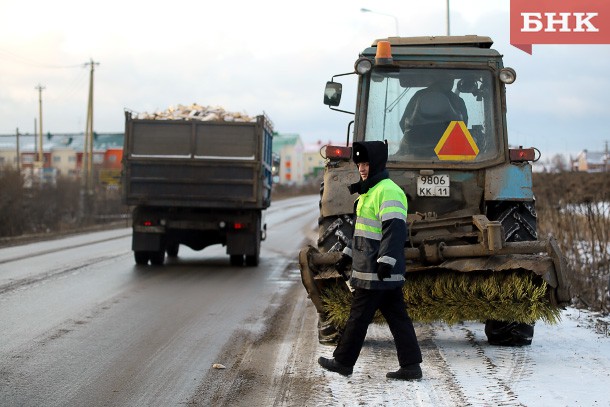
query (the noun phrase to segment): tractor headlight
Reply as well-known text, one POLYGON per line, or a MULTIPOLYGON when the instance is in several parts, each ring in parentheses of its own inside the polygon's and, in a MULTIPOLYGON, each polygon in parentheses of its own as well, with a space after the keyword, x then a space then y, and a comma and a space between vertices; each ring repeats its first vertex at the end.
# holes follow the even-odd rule
POLYGON ((357 74, 362 75, 366 74, 371 71, 372 67, 372 61, 367 58, 363 57, 358 59, 355 63, 355 70, 357 74))
POLYGON ((500 70, 499 77, 501 81, 502 82, 506 84, 512 84, 516 79, 516 73, 514 69, 510 68, 504 68, 500 70))

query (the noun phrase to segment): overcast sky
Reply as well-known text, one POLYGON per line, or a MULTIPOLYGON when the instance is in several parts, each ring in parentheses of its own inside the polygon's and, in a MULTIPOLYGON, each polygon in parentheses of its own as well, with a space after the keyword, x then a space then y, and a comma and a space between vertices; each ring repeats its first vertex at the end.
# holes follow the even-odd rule
MULTIPOLYGON (((299 133, 304 142, 344 140, 350 116, 329 110, 322 102, 324 84, 334 74, 350 72, 359 53, 375 39, 396 35, 396 16, 400 36, 444 35, 446 31, 446 0, 388 0, 366 1, 343 0, 275 1, 150 1, 108 0, 101 2, 62 0, 0 0, 0 134, 33 133, 38 113, 38 84, 43 85, 43 133, 84 132, 86 118, 89 72, 83 65, 92 59, 100 64, 95 69, 94 126, 96 132, 121 132, 124 128, 124 108, 139 112, 151 112, 179 104, 219 105, 230 111, 244 112, 252 116, 266 112, 280 133, 299 133), (361 13, 363 6, 377 13, 361 13)), ((610 45, 533 45, 533 56, 509 45, 509 0, 451 0, 451 35, 475 34, 489 36, 494 40, 494 48, 505 56, 504 64, 517 70, 517 81, 508 88, 508 125, 511 144, 538 147, 546 157, 558 153, 575 155, 581 150, 602 151, 606 141, 610 141, 610 45)))

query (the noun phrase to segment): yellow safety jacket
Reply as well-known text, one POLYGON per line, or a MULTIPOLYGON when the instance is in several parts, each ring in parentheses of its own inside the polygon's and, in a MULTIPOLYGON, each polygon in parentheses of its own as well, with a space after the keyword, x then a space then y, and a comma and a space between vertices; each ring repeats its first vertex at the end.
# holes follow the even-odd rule
POLYGON ((349 282, 352 287, 368 289, 390 289, 401 287, 404 283, 405 264, 404 251, 407 234, 406 218, 408 205, 404 192, 390 178, 385 178, 360 195, 356 202, 356 217, 354 235, 351 243, 342 252, 352 257, 352 274, 349 282), (390 278, 384 278, 382 282, 377 276, 378 263, 386 263, 393 267, 390 278))

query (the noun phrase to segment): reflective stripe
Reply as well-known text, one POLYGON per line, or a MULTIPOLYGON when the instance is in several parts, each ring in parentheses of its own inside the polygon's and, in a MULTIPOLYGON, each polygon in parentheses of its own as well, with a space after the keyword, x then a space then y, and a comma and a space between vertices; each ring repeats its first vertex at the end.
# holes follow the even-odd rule
POLYGON ((366 218, 358 216, 356 220, 356 224, 360 224, 380 229, 382 228, 382 224, 381 221, 366 218))
POLYGON ((379 263, 385 263, 390 265, 393 266, 395 265, 397 260, 395 258, 387 256, 382 256, 376 261, 379 263))
POLYGON ((383 202, 380 207, 380 211, 388 207, 395 207, 403 210, 406 211, 406 209, 404 205, 401 201, 397 200, 390 200, 383 202))
POLYGON ((406 222, 406 215, 402 213, 396 212, 391 212, 383 214, 382 213, 381 219, 382 217, 382 221, 386 221, 392 219, 400 219, 406 222))
MULTIPOLYGON (((352 278, 359 279, 365 281, 380 281, 375 273, 369 273, 361 272, 353 270, 352 273, 352 278)), ((383 282, 389 281, 393 282, 398 281, 404 281, 405 279, 402 274, 393 274, 388 278, 384 278, 383 282)))
POLYGON ((354 237, 359 236, 374 240, 380 241, 382 237, 382 233, 380 232, 378 233, 366 230, 359 229, 355 229, 354 233, 354 237))
POLYGON ((401 219, 406 221, 406 209, 405 204, 398 200, 389 200, 382 203, 380 207, 380 216, 382 221, 386 221, 392 219, 401 219))

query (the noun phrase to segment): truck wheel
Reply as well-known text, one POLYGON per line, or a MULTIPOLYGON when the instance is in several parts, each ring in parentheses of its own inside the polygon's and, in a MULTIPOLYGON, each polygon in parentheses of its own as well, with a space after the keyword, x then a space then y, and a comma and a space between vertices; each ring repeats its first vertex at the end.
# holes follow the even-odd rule
POLYGON ((232 266, 236 266, 238 267, 243 265, 244 257, 243 255, 230 255, 230 263, 232 266))
POLYGON ((160 250, 158 251, 150 252, 150 260, 151 264, 156 266, 160 266, 164 264, 165 256, 165 250, 160 250))
POLYGON ((259 262, 260 254, 260 249, 263 232, 263 230, 261 227, 261 215, 258 213, 256 221, 256 235, 254 248, 255 250, 255 254, 249 254, 245 255, 245 260, 246 266, 250 267, 254 267, 258 266, 259 262))
POLYGON ((166 248, 166 252, 169 258, 170 257, 177 257, 179 250, 179 244, 177 243, 171 243, 173 244, 168 244, 166 248))
POLYGON ((259 256, 257 255, 247 255, 246 254, 245 259, 246 266, 250 267, 254 267, 258 266, 259 262, 259 256))
MULTIPOLYGON (((488 219, 500 221, 503 227, 505 236, 507 242, 528 241, 537 240, 537 215, 535 209, 534 202, 495 202, 490 205, 487 212, 488 219)), ((488 341, 491 345, 502 346, 518 346, 531 345, 534 332, 534 324, 492 320, 487 320, 485 324, 485 331, 488 341)))
POLYGON ((135 263, 138 265, 147 265, 149 261, 150 257, 149 256, 149 252, 141 251, 134 251, 134 255, 135 263))

